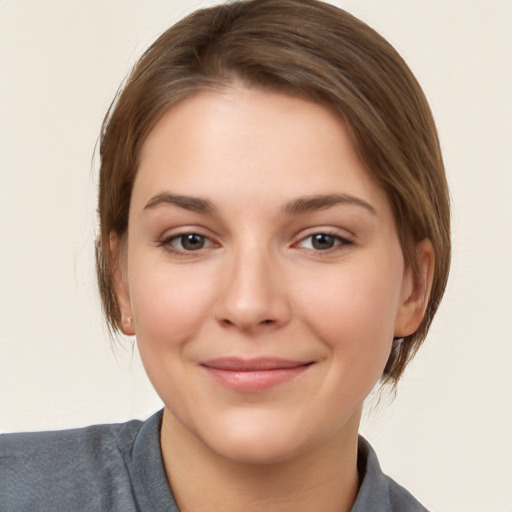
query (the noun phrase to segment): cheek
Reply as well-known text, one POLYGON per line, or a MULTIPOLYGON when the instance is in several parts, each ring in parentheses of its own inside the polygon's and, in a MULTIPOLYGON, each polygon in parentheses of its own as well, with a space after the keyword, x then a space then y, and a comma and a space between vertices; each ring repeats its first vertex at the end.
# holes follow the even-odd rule
POLYGON ((134 317, 136 322, 137 337, 139 345, 165 346, 172 348, 185 342, 193 335, 204 318, 210 311, 211 288, 206 280, 192 275, 185 269, 177 268, 171 269, 167 267, 160 268, 156 265, 149 267, 135 263, 130 282, 130 295, 134 317), (139 273, 140 268, 152 268, 152 271, 139 273))
POLYGON ((192 275, 184 268, 170 270, 168 266, 146 266, 138 264, 134 266, 130 283, 130 294, 135 324, 137 343, 142 361, 148 376, 158 394, 166 405, 172 404, 174 410, 186 411, 190 405, 187 399, 191 392, 187 384, 191 382, 190 373, 191 369, 187 352, 194 343, 200 326, 204 324, 211 310, 210 306, 211 289, 204 280, 192 275), (141 268, 152 268, 151 272, 137 272, 141 268))
POLYGON ((400 273, 393 269, 386 273, 376 266, 362 265, 345 269, 341 267, 338 272, 323 276, 317 275, 312 287, 311 282, 303 283, 300 293, 303 298, 303 316, 309 327, 333 352, 338 353, 349 367, 371 365, 372 361, 379 366, 386 363, 393 337, 395 318, 398 309, 400 294, 400 273))

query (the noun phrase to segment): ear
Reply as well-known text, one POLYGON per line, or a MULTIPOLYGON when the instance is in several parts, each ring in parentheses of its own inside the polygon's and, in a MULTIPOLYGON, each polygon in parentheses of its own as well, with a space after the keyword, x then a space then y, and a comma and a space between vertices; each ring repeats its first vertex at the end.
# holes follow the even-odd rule
POLYGON ((417 244, 416 251, 419 273, 417 279, 412 274, 411 268, 406 271, 402 285, 400 306, 396 316, 394 337, 402 338, 413 334, 419 327, 424 317, 429 298, 433 280, 435 256, 432 244, 429 239, 425 239, 417 244))
POLYGON ((116 233, 111 232, 109 237, 110 249, 110 261, 113 277, 114 289, 121 315, 121 326, 122 332, 126 335, 134 335, 135 333, 129 290, 126 265, 126 249, 122 239, 116 233))

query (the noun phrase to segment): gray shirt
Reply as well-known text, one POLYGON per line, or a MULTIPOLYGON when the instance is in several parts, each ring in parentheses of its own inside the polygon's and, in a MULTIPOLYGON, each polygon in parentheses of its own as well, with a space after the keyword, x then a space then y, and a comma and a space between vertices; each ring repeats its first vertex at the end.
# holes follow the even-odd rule
MULTIPOLYGON (((0 512, 65 512, 70 511, 147 512, 158 511, 179 512, 167 480, 160 449, 159 436, 162 414, 161 410, 143 423, 136 420, 121 424, 101 425, 62 431, 34 433, 8 434, 0 436, 0 512)), ((367 441, 360 437, 359 444, 358 462, 361 484, 356 501, 351 512, 426 512, 425 508, 416 501, 410 493, 382 473, 375 453, 367 441)))

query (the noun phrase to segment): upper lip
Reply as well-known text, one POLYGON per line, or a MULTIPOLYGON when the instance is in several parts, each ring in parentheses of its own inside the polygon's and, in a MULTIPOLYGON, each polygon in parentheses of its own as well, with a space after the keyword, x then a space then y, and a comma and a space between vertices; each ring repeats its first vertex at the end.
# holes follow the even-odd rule
POLYGON ((311 364, 313 361, 299 361, 268 357, 247 359, 234 357, 226 357, 207 360, 200 363, 204 367, 221 370, 230 371, 264 371, 294 368, 311 364))

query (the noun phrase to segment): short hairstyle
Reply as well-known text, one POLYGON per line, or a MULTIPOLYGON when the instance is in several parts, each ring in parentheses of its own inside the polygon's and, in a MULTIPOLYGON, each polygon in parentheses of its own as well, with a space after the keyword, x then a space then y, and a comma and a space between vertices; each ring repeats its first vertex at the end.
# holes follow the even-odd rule
POLYGON ((380 381, 395 384, 424 339, 444 292, 450 266, 450 220, 449 195, 436 128, 427 100, 411 71, 393 47, 373 29, 343 10, 317 0, 240 0, 196 11, 164 32, 141 57, 114 100, 104 120, 100 138, 99 216, 100 230, 96 246, 97 277, 105 316, 112 335, 121 329, 120 310, 113 284, 115 265, 110 249, 110 234, 115 232, 122 241, 126 235, 131 195, 143 143, 154 126, 172 106, 199 91, 219 90, 238 84, 292 95, 321 104, 334 111, 347 126, 355 148, 370 175, 385 192, 392 208, 406 266, 416 279, 420 279, 416 253, 417 243, 430 238, 435 254, 433 285, 423 320, 417 331, 394 345, 380 381))

